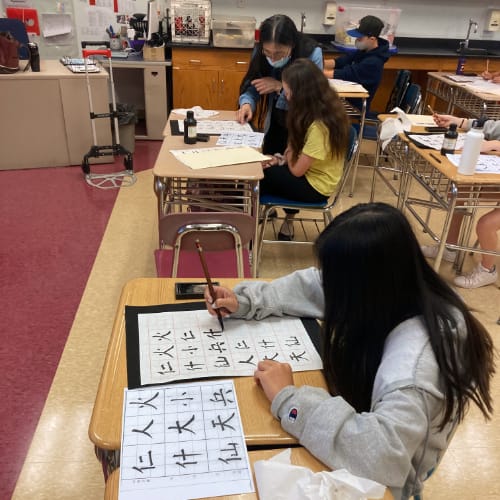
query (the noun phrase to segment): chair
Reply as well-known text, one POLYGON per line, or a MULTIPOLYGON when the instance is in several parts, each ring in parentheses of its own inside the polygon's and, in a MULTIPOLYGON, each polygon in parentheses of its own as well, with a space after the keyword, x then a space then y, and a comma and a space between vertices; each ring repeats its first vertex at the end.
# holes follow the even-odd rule
POLYGON ((298 202, 277 196, 265 195, 260 195, 261 217, 262 222, 258 240, 258 249, 256 259, 256 270, 257 274, 262 253, 263 243, 294 244, 313 244, 309 239, 304 223, 311 223, 316 233, 320 232, 320 226, 327 226, 333 219, 331 211, 335 206, 345 185, 350 172, 354 157, 358 147, 357 133, 353 125, 350 126, 349 143, 345 158, 343 172, 340 180, 335 190, 326 202, 320 203, 310 203, 298 202), (294 221, 300 223, 303 233, 305 237, 305 241, 287 241, 265 240, 264 237, 267 226, 270 219, 270 213, 277 208, 286 208, 322 212, 322 218, 306 217, 295 218, 294 221))
POLYGON ((215 277, 252 277, 249 246, 255 234, 256 226, 255 218, 247 214, 235 212, 181 212, 168 214, 160 218, 159 223, 160 249, 155 251, 155 259, 158 277, 203 277, 204 274, 194 240, 199 239, 202 246, 210 274, 215 277))
POLYGON ((25 24, 21 20, 17 19, 4 18, 0 18, 0 32, 10 32, 15 39, 23 45, 19 49, 19 58, 25 60, 30 59, 30 55, 28 47, 29 39, 26 28, 25 24))

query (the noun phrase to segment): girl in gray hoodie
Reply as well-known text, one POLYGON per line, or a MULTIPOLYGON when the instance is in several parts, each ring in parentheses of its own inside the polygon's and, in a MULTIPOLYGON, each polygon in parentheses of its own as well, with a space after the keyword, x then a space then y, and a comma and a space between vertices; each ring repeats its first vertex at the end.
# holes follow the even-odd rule
POLYGON ((233 290, 215 286, 216 302, 205 294, 210 314, 217 308, 226 316, 250 319, 262 319, 270 315, 287 315, 313 317, 323 320, 323 342, 322 355, 329 392, 319 388, 294 386, 290 365, 268 360, 259 363, 254 377, 271 402, 271 411, 285 430, 294 436, 314 455, 331 468, 346 468, 353 473, 387 485, 396 499, 407 499, 422 492, 423 482, 438 464, 450 441, 457 424, 462 420, 472 400, 488 419, 492 411, 490 380, 494 372, 493 343, 487 331, 471 314, 463 302, 427 263, 409 224, 400 211, 386 204, 375 203, 358 205, 339 215, 319 237, 315 247, 320 267, 301 270, 271 282, 243 282, 233 290))

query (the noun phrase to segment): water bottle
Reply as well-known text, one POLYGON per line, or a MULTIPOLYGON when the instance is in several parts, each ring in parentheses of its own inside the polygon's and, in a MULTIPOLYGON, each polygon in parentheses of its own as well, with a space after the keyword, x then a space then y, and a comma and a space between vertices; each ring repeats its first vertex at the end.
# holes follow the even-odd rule
POLYGON ((40 58, 39 54, 38 45, 37 44, 33 42, 29 42, 28 44, 28 48, 30 53, 30 60, 31 70, 34 72, 40 72, 40 58))
POLYGON ((443 144, 442 143, 441 154, 444 155, 449 154, 453 154, 456 148, 457 138, 458 140, 457 124, 451 123, 449 128, 444 135, 443 144))
POLYGON ((482 129, 474 127, 469 130, 466 135, 463 149, 458 168, 458 173, 464 175, 473 175, 479 158, 481 146, 484 139, 484 135, 482 129))
POLYGON ((195 144, 197 140, 197 122, 194 116, 194 112, 190 110, 186 112, 186 117, 184 121, 184 142, 187 144, 195 144))

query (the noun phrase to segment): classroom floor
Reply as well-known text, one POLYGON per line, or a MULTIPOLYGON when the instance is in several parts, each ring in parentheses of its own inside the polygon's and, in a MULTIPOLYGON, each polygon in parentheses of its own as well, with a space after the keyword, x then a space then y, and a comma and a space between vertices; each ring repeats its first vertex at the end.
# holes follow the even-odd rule
MULTIPOLYGON (((132 187, 121 189, 118 195, 84 291, 40 419, 15 489, 13 499, 103 499, 104 483, 101 469, 87 435, 88 426, 109 336, 122 286, 134 277, 155 277, 153 251, 157 245, 156 199, 153 190, 153 179, 151 169, 137 173, 137 183, 132 187)), ((439 468, 426 484, 425 498, 435 500, 500 500, 500 416, 497 411, 492 421, 485 423, 479 412, 472 408, 464 423, 459 428, 439 468)), ((277 277, 299 268, 314 264, 310 247, 291 248, 274 245, 266 248, 261 265, 261 277, 277 277)), ((497 284, 475 290, 460 290, 461 294, 490 332, 498 348, 500 344, 500 326, 495 325, 500 313, 500 292, 497 284)), ((356 203, 368 201, 371 177, 370 169, 360 169, 354 198, 343 197, 337 209, 341 211, 356 203)), ((493 381, 494 401, 500 401, 500 372, 493 381)), ((443 262, 441 274, 447 279, 454 277, 451 265, 443 262)), ((377 201, 395 202, 381 187, 377 194, 377 201)), ((417 230, 421 242, 429 242, 429 237, 417 230)), ((471 268, 476 257, 467 257, 466 268, 471 268)))

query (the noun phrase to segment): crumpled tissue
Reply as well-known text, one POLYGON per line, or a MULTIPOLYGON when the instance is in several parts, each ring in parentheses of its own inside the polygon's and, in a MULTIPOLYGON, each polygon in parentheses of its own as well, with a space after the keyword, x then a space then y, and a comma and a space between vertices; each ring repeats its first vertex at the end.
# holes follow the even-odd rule
POLYGON ((395 107, 390 113, 397 113, 397 118, 389 118, 383 121, 380 128, 380 139, 382 142, 382 149, 385 150, 385 148, 394 136, 404 131, 410 131, 412 126, 412 122, 408 117, 405 112, 398 107, 395 107))
POLYGON ((181 108, 173 109, 172 112, 182 116, 186 116, 187 111, 194 111, 194 118, 197 119, 208 118, 216 115, 220 112, 213 110, 205 110, 200 106, 194 106, 191 108, 181 108))
POLYGON ((305 467, 292 465, 290 459, 292 449, 288 449, 268 460, 262 460, 255 462, 254 467, 255 476, 260 500, 359 500, 383 498, 385 491, 385 486, 371 480, 356 476, 343 469, 329 472, 325 471, 316 473, 305 467))

